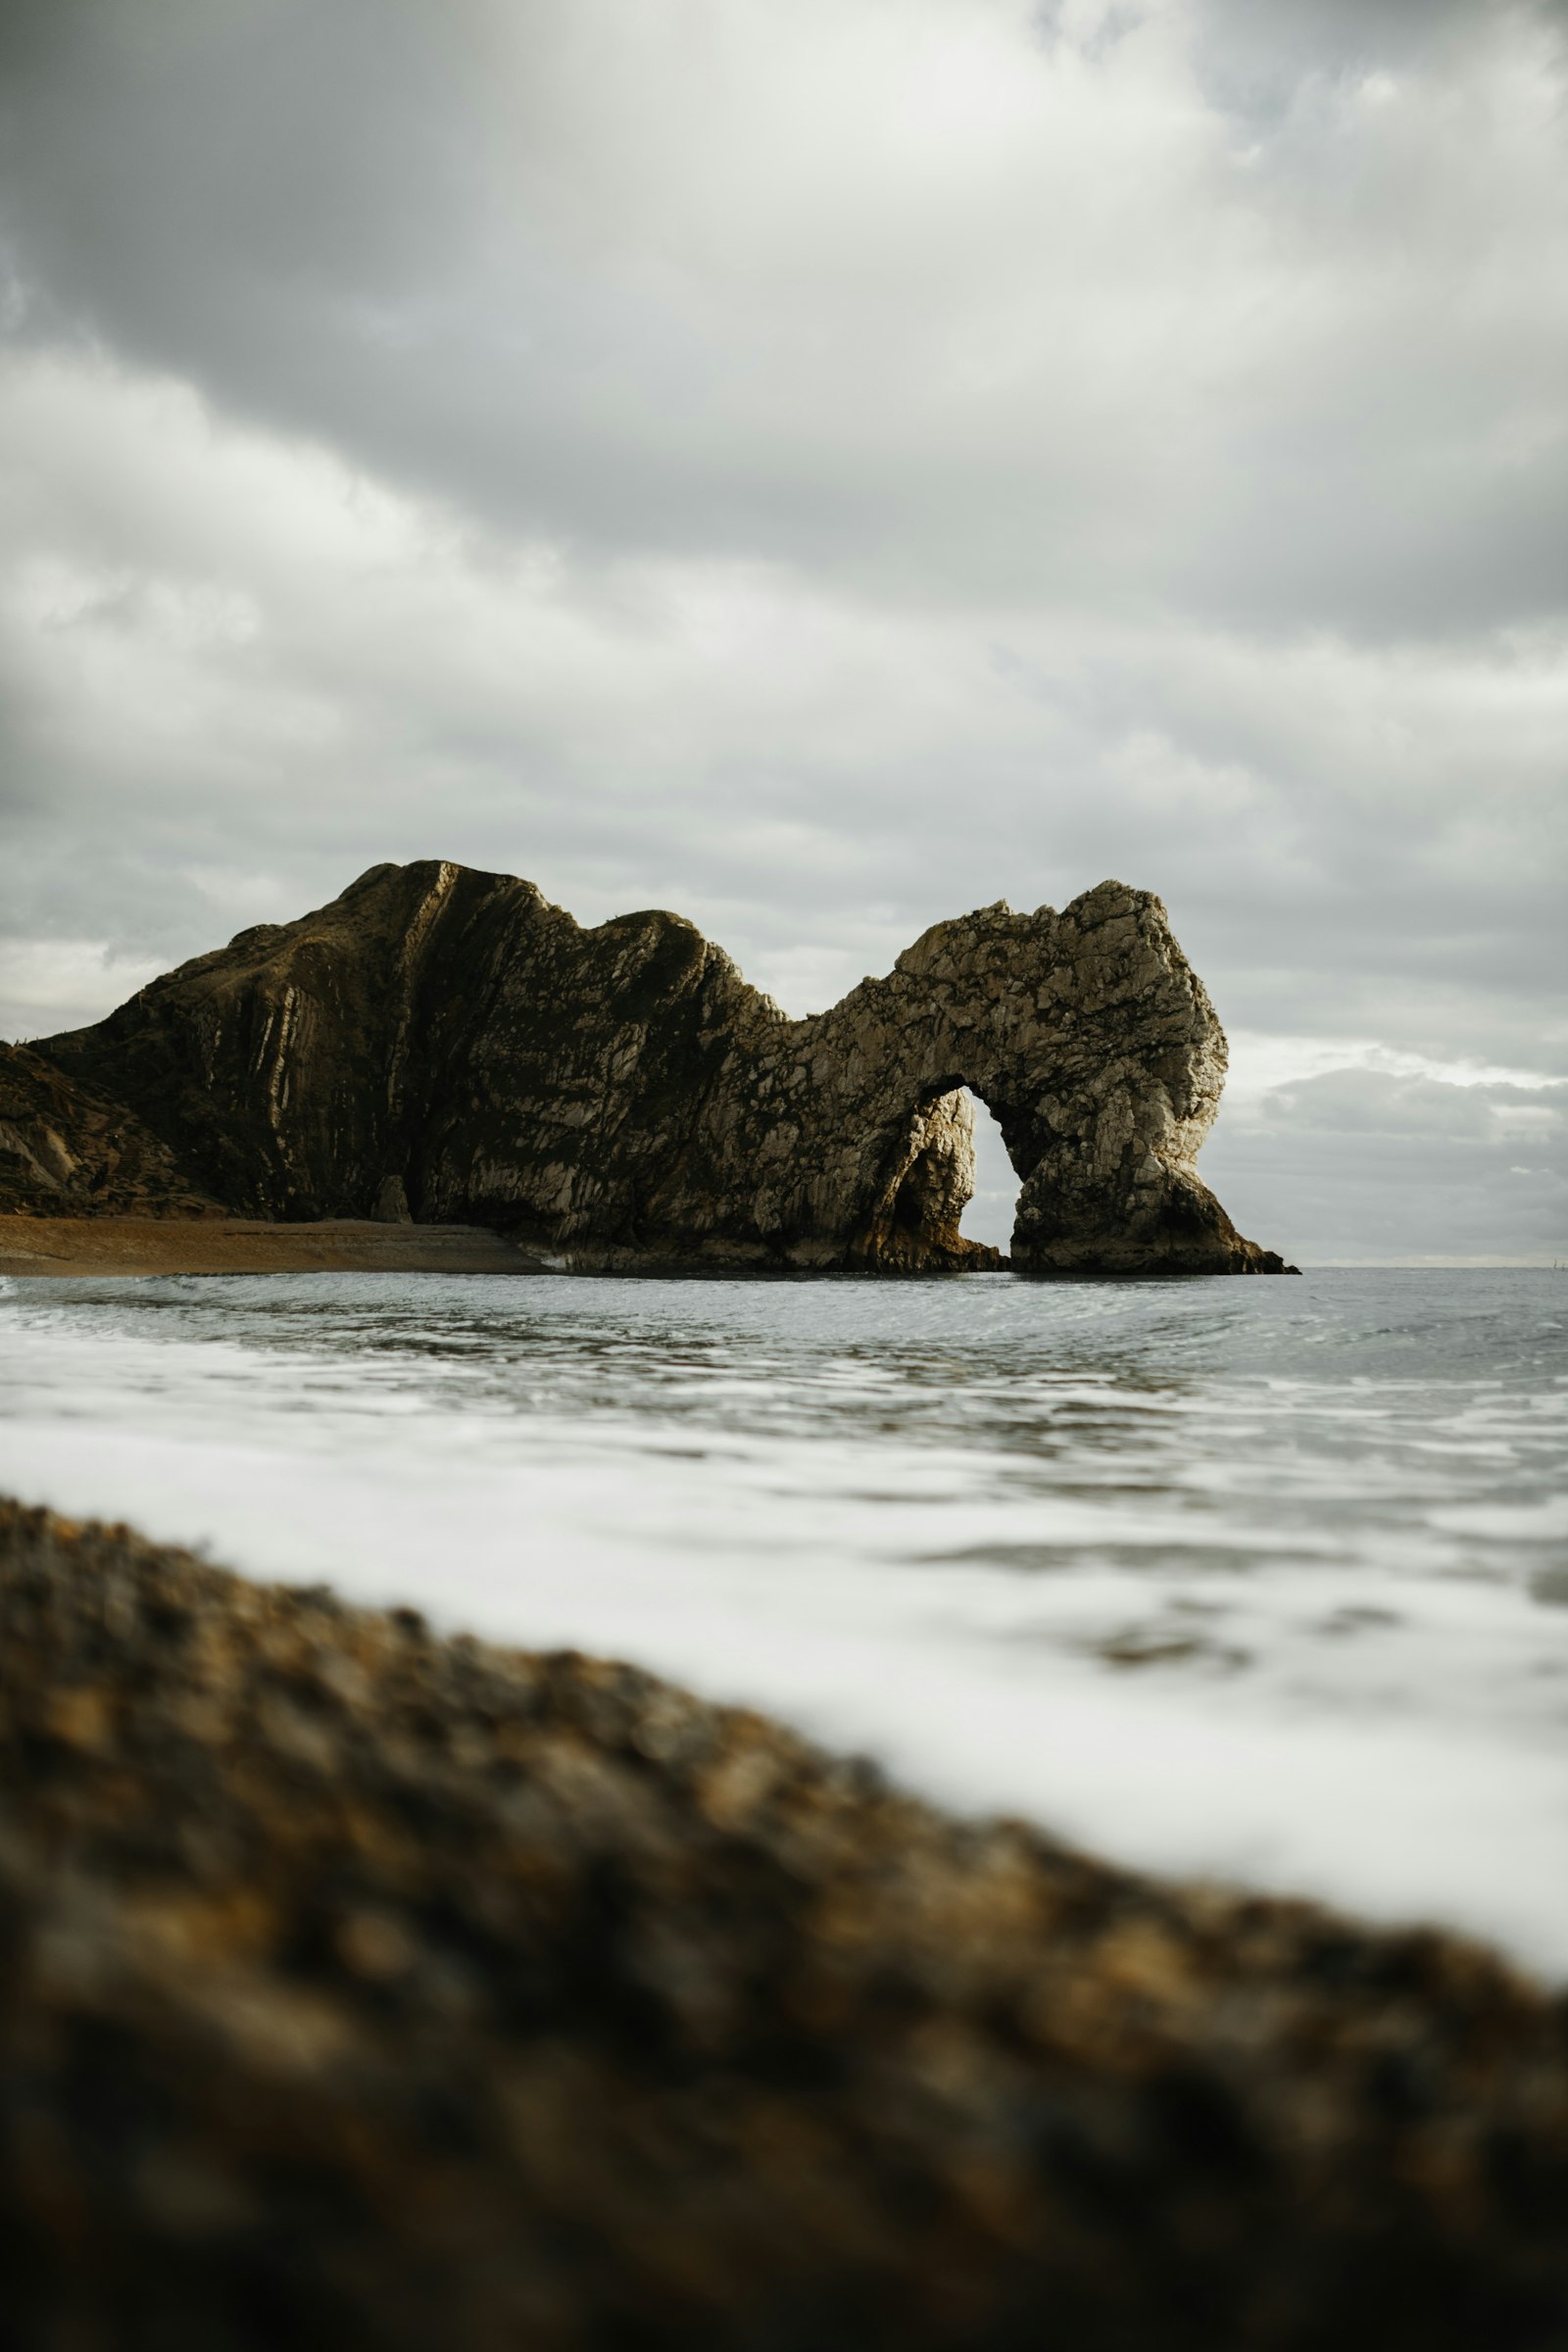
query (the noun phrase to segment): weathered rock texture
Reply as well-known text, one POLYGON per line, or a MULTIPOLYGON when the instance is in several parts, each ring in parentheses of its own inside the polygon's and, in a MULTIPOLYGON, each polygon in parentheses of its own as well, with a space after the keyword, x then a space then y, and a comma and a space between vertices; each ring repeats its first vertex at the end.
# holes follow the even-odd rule
POLYGON ((953 1822, 755 1716, 707 1705, 633 1668, 431 1639, 418 1619, 244 1584, 184 1555, 0 1503, 0 2330, 8 2352, 1561 2352, 1568 2330, 1568 2015, 1477 1947, 1434 1933, 1374 1933, 1309 1905, 1161 1886, 1092 1862, 1018 1825, 953 1822))
POLYGON ((1023 1183, 1012 1253, 1018 1267, 1055 1273, 1284 1271, 1280 1259, 1240 1237, 1193 1166, 1224 1082, 1225 1042, 1208 998, 1177 947, 1158 900, 1108 881, 1060 911, 1016 915, 1002 904, 933 927, 880 979, 868 979, 827 1013, 792 1022, 687 921, 652 910, 584 930, 528 883, 438 863, 375 867, 329 906, 285 927, 262 926, 150 985, 103 1023, 35 1049, 74 1082, 122 1102, 174 1155, 181 1184, 249 1216, 370 1216, 488 1224, 564 1263, 921 1269, 995 1261, 957 1230, 973 1182, 971 1089, 994 1110, 1023 1183))
POLYGON ((138 1214, 179 1217, 221 1215, 220 1205, 184 1179, 175 1154, 125 1106, 66 1076, 62 1070, 24 1048, 0 1045, 0 1214, 29 1213, 60 1217, 138 1214))

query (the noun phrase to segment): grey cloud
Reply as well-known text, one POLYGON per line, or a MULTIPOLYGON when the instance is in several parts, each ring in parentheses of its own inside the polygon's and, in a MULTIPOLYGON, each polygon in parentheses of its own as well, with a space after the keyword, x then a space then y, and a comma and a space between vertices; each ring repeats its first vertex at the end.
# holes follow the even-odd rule
POLYGON ((1566 0, 1200 0, 1195 15, 1203 37, 1238 54, 1272 63, 1275 72, 1366 60, 1403 62, 1458 35, 1467 39, 1492 35, 1510 21, 1529 16, 1549 26, 1568 21, 1566 0))
MULTIPOLYGON (((111 991, 139 958, 172 963, 249 922, 320 903, 375 858, 440 855, 528 874, 587 920, 651 901, 686 910, 799 1008, 840 993, 938 916, 992 899, 1059 904, 1108 873, 1160 891, 1228 1025, 1552 1073, 1568 1069, 1561 979, 1568 317, 1561 300, 1563 51, 1548 14, 1524 8, 1182 4, 1059 12, 1056 41, 1031 40, 1024 0, 750 0, 627 12, 616 0, 17 0, 0 15, 0 213, 19 275, 0 416, 0 925, 52 946, 51 986, 111 991)), ((1218 1189, 1293 1185, 1304 1233, 1384 1232, 1384 1177, 1433 1204, 1429 1232, 1532 1231, 1529 1188, 1455 1112, 1421 1133, 1297 1090, 1301 1112, 1220 1126, 1218 1189)), ((1279 1239, 1262 1194, 1242 1222, 1279 1239)))
MULTIPOLYGON (((929 153, 895 145, 857 175, 855 131, 808 90, 799 99, 821 165, 784 147, 761 85, 803 41, 743 15, 758 54, 717 54, 691 11, 671 10, 662 46, 638 33, 653 91, 626 91, 603 8, 305 7, 286 0, 116 11, 70 0, 14 18, 3 161, 5 200, 39 332, 80 321, 151 365, 172 367, 260 419, 325 437, 365 464, 465 502, 485 523, 539 532, 589 551, 760 556, 906 599, 1163 598, 1251 626, 1332 620, 1372 635, 1481 627, 1562 605, 1562 441, 1538 429, 1565 367, 1552 239, 1520 253, 1519 211, 1491 197, 1485 160, 1457 240, 1443 218, 1449 62, 1401 131, 1299 127, 1288 168, 1229 169, 1212 141, 1149 157, 1147 205, 1093 203, 1070 239, 1044 155, 1061 108, 995 163, 954 164, 950 210, 931 198, 929 153), (828 218, 780 203, 779 172, 823 169, 843 201, 828 218), (1520 294, 1470 328, 1463 287, 1494 288, 1504 248, 1520 294)), ((1088 89, 1123 140, 1140 119, 1111 46, 1088 89)), ((868 76, 902 55, 885 37, 864 63, 868 76)), ((867 79, 865 122, 897 95, 867 79)), ((1054 71, 1019 49, 1021 76, 1054 71)))
POLYGON ((1511 1083, 1464 1085, 1347 1067, 1282 1088, 1264 1100, 1261 1117, 1249 1128, 1224 1115, 1204 1157, 1204 1170, 1242 1222, 1265 1209, 1292 1234, 1291 1247, 1307 1259, 1520 1256, 1544 1259, 1568 1251, 1568 1085, 1530 1088, 1511 1083))
POLYGON ((1520 22, 1531 22, 1552 34, 1568 26, 1566 0, 1199 0, 1194 12, 1197 42, 1205 81, 1222 101, 1269 129, 1287 113, 1304 79, 1409 66, 1457 47, 1494 39, 1520 22))
POLYGON ((1203 1155, 1202 1169, 1244 1231, 1264 1230, 1302 1264, 1337 1262, 1394 1263, 1437 1259, 1552 1262, 1568 1255, 1568 1186, 1558 1171, 1530 1168, 1517 1175, 1471 1148, 1421 1149, 1367 1146, 1353 1152, 1325 1138, 1298 1141, 1292 1150, 1253 1137, 1244 1145, 1218 1136, 1203 1155))
POLYGON ((1431 1136, 1486 1140, 1500 1148, 1514 1149, 1521 1135, 1537 1135, 1540 1148, 1568 1174, 1568 1087, 1528 1089, 1512 1082, 1462 1084, 1428 1077, 1396 1075, 1369 1068, 1349 1068, 1327 1072, 1275 1090, 1262 1103, 1264 1119, 1292 1133, 1306 1128, 1328 1133, 1372 1134, 1393 1138, 1431 1136))
POLYGON ((191 272, 294 294, 300 302, 352 284, 366 307, 405 291, 415 273, 439 270, 475 198, 469 166, 438 95, 451 80, 451 58, 432 13, 350 0, 324 11, 296 0, 160 0, 131 11, 94 0, 11 0, 0 24, 5 173, 47 272, 71 291, 105 285, 112 268, 141 265, 125 292, 127 311, 145 318, 152 338, 222 286, 191 282, 191 272))

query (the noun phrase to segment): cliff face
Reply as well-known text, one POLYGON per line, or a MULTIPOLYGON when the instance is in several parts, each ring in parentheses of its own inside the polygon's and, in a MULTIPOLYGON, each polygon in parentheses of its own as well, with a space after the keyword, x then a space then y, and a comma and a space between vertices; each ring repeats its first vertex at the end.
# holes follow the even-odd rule
POLYGON ((123 1104, 67 1077, 61 1069, 24 1048, 0 1045, 0 1214, 202 1216, 222 1214, 220 1205, 186 1179, 176 1155, 123 1104))
POLYGON ((1023 1180, 1012 1263, 1042 1273, 1282 1271, 1281 1260, 1239 1236, 1192 1164, 1217 1106, 1225 1066, 1224 1035, 1154 897, 1107 881, 1062 909, 1015 915, 1003 904, 932 928, 894 966, 819 1016, 791 1022, 688 923, 662 911, 626 915, 588 931, 520 881, 432 862, 373 868, 331 906, 285 927, 262 926, 154 983, 98 1026, 43 1042, 35 1051, 74 1085, 120 1103, 171 1154, 171 1183, 254 1217, 374 1216, 489 1224, 568 1264, 931 1268, 994 1260, 956 1229, 974 1175, 969 1087, 992 1107, 1023 1180))

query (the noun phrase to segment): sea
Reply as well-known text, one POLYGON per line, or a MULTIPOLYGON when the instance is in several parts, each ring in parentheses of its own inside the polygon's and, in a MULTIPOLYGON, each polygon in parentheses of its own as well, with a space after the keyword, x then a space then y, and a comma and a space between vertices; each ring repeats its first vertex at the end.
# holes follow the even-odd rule
POLYGON ((913 1279, 687 1280, 380 1274, 0 1281, 0 1489, 73 1514, 122 1519, 261 1579, 328 1584, 357 1600, 416 1605, 440 1629, 633 1659, 712 1697, 760 1707, 960 1812, 1013 1814, 1116 1860, 1169 1874, 1323 1897, 1383 1921, 1430 1920, 1479 1933, 1553 1983, 1568 1977, 1568 1276, 1541 1269, 1328 1270, 1281 1279, 1040 1283, 1003 1273, 913 1279))

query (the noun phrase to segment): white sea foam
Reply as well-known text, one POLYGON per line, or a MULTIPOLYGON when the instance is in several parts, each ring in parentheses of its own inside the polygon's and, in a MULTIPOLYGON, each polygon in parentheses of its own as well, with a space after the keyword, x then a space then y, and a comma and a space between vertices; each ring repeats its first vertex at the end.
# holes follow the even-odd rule
POLYGON ((124 1518, 258 1575, 330 1583, 358 1597, 416 1601, 442 1626, 629 1655, 713 1694, 766 1705, 825 1739, 875 1752, 905 1779, 952 1804, 1017 1811, 1130 1862, 1325 1894, 1384 1917, 1433 1916, 1491 1935, 1554 1976, 1568 1977, 1568 1611, 1562 1598, 1568 1333, 1549 1276, 1316 1274, 1299 1282, 1051 1287, 1007 1282, 701 1284, 363 1276, 7 1285, 0 1297, 0 1487, 71 1511, 124 1518))

